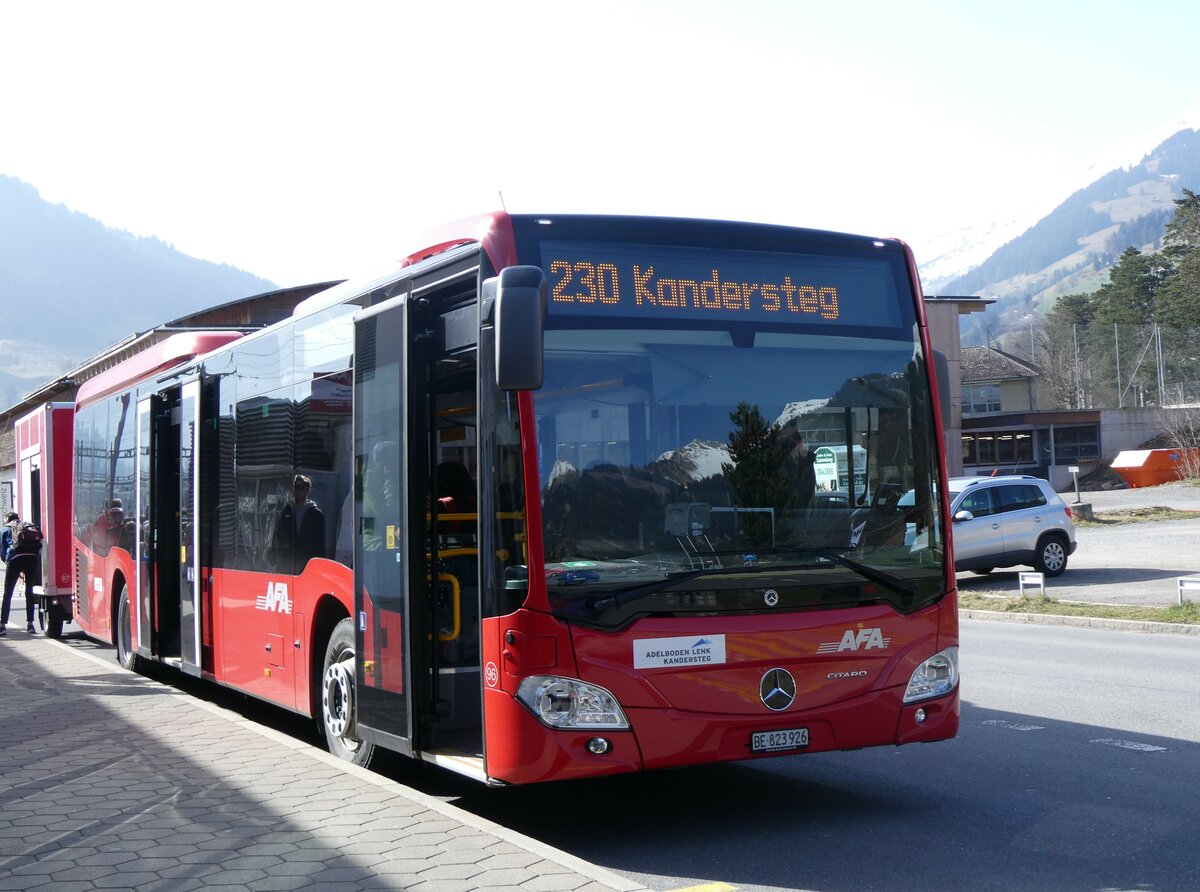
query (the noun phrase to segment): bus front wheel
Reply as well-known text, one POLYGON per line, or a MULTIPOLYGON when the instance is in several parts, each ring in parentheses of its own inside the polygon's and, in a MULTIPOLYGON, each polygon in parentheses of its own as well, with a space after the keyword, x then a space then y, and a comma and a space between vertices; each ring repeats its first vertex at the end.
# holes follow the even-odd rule
POLYGON ((122 668, 136 672, 140 671, 142 661, 134 652, 133 643, 130 600, 127 587, 122 585, 118 593, 118 608, 117 623, 114 635, 117 661, 122 668))
POLYGON ((347 618, 337 624, 330 638, 326 651, 321 681, 321 723, 328 749, 333 755, 363 767, 369 766, 375 754, 375 745, 357 738, 355 722, 355 662, 356 658, 354 626, 351 619, 347 618))

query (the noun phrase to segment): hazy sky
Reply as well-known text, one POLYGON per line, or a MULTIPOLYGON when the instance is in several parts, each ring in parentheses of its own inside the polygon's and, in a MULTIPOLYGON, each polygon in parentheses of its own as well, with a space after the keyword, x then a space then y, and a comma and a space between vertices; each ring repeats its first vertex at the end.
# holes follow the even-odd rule
POLYGON ((509 211, 643 213, 757 220, 905 238, 921 256, 939 234, 1008 217, 1038 217, 1088 181, 1086 170, 1095 159, 1125 159, 1123 147, 1200 103, 1200 5, 1189 0, 1125 2, 1014 0, 1005 3, 764 0, 609 2, 367 2, 0 0, 0 172, 29 182, 46 198, 138 235, 154 235, 191 255, 236 266, 288 286, 363 273, 416 248, 422 231, 446 220, 499 208, 501 194, 509 211))

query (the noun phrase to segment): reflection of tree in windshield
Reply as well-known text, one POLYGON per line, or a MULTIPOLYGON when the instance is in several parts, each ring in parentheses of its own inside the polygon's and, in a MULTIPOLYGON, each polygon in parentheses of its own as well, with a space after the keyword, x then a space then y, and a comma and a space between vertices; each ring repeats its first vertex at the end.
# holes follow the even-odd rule
MULTIPOLYGON (((790 527, 787 514, 801 504, 797 487, 798 471, 790 467, 797 428, 768 422, 758 406, 743 402, 730 415, 727 453, 730 459, 719 464, 720 471, 695 480, 682 455, 665 455, 646 467, 621 466, 599 460, 582 471, 564 467, 555 472, 544 494, 543 508, 548 560, 587 559, 620 559, 666 551, 682 555, 679 536, 688 537, 696 520, 685 510, 682 530, 668 517, 673 506, 701 506, 703 521, 696 532, 714 542, 741 547, 771 548, 790 527)), ((716 442, 704 444, 710 451, 720 447, 716 442)))
POLYGON ((782 439, 777 425, 767 423, 758 406, 740 402, 736 410, 729 415, 734 426, 729 436, 729 451, 733 462, 721 464, 728 483, 736 498, 733 507, 771 509, 769 514, 756 512, 738 516, 740 529, 750 544, 764 547, 773 545, 775 520, 794 502, 795 492, 790 479, 782 472, 788 456, 788 444, 782 439))

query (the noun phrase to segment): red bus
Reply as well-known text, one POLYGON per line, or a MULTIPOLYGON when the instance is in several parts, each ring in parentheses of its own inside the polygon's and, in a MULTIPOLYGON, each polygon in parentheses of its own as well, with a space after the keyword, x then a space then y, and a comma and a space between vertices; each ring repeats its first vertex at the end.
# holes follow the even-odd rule
POLYGON ((307 298, 287 321, 222 343, 136 357, 80 387, 74 421, 74 548, 78 622, 89 635, 114 643, 123 667, 154 659, 316 719, 333 754, 364 765, 383 749, 442 765, 492 784, 514 784, 953 737, 958 724, 957 614, 938 399, 915 263, 902 242, 746 223, 651 218, 493 215, 451 226, 393 268, 307 298), (811 458, 822 446, 863 453, 863 467, 845 489, 817 488, 811 458))
POLYGON ((25 586, 25 598, 34 598, 39 625, 49 637, 60 638, 64 622, 69 620, 74 593, 72 564, 70 486, 53 486, 54 480, 68 480, 71 474, 73 403, 44 403, 14 422, 14 432, 16 452, 15 509, 22 520, 34 522, 43 533, 41 585, 25 586))

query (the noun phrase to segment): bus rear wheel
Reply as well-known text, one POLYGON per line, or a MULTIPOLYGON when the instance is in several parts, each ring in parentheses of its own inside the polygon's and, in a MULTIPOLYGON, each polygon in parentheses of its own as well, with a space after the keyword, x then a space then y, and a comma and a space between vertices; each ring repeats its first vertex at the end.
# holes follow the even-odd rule
POLYGON ((53 639, 61 639, 65 618, 65 612, 58 604, 50 604, 45 610, 43 622, 46 637, 53 639))
POLYGON ((372 763, 376 749, 374 745, 356 737, 355 712, 355 689, 356 662, 354 625, 351 619, 347 618, 337 624, 330 637, 326 651, 321 681, 321 723, 328 749, 333 755, 357 765, 367 767, 372 763))

